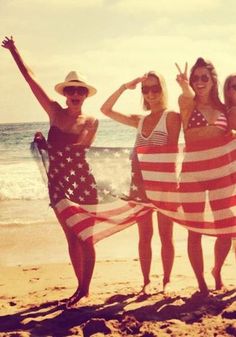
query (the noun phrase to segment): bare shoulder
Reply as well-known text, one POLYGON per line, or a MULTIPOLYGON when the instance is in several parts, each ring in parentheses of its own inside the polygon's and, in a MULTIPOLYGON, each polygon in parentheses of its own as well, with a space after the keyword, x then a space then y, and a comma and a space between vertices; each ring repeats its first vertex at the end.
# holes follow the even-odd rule
POLYGON ((181 119, 180 117, 180 113, 175 111, 170 110, 169 112, 168 110, 167 119, 170 121, 178 121, 178 120, 180 121, 181 119))
POLYGON ((167 113, 168 117, 173 117, 181 115, 180 114, 180 113, 173 110, 168 110, 167 113))
POLYGON ((166 119, 168 132, 169 133, 173 134, 175 130, 178 134, 179 133, 181 126, 181 118, 180 113, 173 111, 169 111, 167 117, 167 121, 166 119))
POLYGON ((65 109, 56 101, 52 101, 52 108, 53 112, 56 112, 54 113, 59 112, 60 112, 64 110, 67 110, 65 109))
POLYGON ((54 122, 55 120, 60 119, 61 116, 65 109, 57 102, 56 101, 52 101, 50 109, 49 117, 51 122, 54 122))

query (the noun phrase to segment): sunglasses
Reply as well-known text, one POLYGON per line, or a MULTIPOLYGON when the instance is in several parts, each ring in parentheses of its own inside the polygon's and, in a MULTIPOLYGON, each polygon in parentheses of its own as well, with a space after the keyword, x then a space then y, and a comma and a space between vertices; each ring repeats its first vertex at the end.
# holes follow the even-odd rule
POLYGON ((157 85, 152 85, 154 86, 143 86, 141 89, 142 93, 144 94, 148 94, 150 90, 153 93, 160 93, 162 90, 161 86, 157 85))
POLYGON ((230 88, 233 88, 235 92, 236 90, 236 84, 232 84, 231 86, 230 84, 230 88))
POLYGON ((193 84, 194 82, 198 82, 200 80, 203 82, 207 83, 209 80, 209 76, 205 75, 197 76, 199 75, 194 75, 193 74, 192 79, 193 84))
POLYGON ((65 95, 72 96, 76 93, 79 95, 83 96, 83 95, 87 96, 88 94, 88 89, 86 87, 73 86, 69 86, 65 87, 63 91, 65 95))

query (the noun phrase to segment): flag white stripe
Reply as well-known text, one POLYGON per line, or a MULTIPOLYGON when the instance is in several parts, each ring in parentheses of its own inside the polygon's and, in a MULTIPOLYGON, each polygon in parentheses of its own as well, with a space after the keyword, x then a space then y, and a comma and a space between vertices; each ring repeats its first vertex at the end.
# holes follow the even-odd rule
POLYGON ((232 233, 236 233, 236 226, 232 226, 218 229, 216 228, 210 228, 212 229, 204 228, 200 228, 188 226, 183 225, 186 229, 192 231, 202 234, 211 235, 228 234, 232 233))
POLYGON ((197 223, 201 223, 202 221, 207 222, 211 222, 223 220, 231 217, 235 214, 236 210, 235 206, 228 208, 220 210, 214 210, 212 211, 209 205, 206 205, 206 207, 203 212, 193 212, 189 213, 183 210, 183 208, 179 207, 177 211, 165 210, 164 209, 157 207, 158 211, 159 210, 164 214, 170 217, 180 221, 192 221, 197 223))
POLYGON ((176 154, 177 153, 167 153, 163 152, 157 153, 138 153, 138 158, 140 162, 159 163, 171 163, 175 162, 178 157, 178 161, 184 158, 185 163, 191 162, 209 160, 218 158, 219 156, 226 155, 230 154, 232 151, 236 150, 236 143, 234 139, 226 144, 210 149, 188 152, 184 153, 183 146, 179 145, 180 152, 176 154))
MULTIPOLYGON (((127 201, 121 200, 122 199, 117 199, 117 200, 107 203, 103 204, 97 203, 99 204, 86 205, 88 204, 84 205, 83 204, 79 205, 81 208, 91 213, 94 212, 106 212, 110 210, 115 209, 121 208, 127 205, 127 201)), ((78 204, 69 200, 70 199, 63 199, 59 201, 55 206, 58 211, 58 212, 62 212, 64 210, 69 206, 73 206, 78 207, 78 204)))
POLYGON ((78 213, 71 216, 66 219, 66 225, 67 223, 68 227, 72 227, 78 223, 79 222, 84 221, 91 218, 91 215, 88 213, 78 213))
MULTIPOLYGON (((118 232, 119 231, 135 223, 134 217, 124 217, 123 215, 119 218, 121 219, 116 218, 116 223, 111 223, 109 217, 109 221, 105 220, 98 223, 92 226, 87 227, 87 228, 80 232, 79 235, 82 239, 83 240, 85 240, 91 236, 93 236, 108 230, 112 233, 118 232), (123 223, 126 218, 127 218, 128 224, 127 223, 123 224, 123 223)), ((135 211, 139 211, 139 217, 140 216, 147 214, 147 210, 140 211, 142 207, 137 207, 135 211)), ((135 214, 129 213, 133 216, 135 214)))
POLYGON ((217 189, 210 191, 205 191, 195 192, 197 191, 189 192, 191 191, 185 192, 157 191, 153 191, 146 189, 146 191, 147 197, 153 201, 178 202, 204 202, 206 198, 206 195, 209 194, 210 196, 211 201, 215 201, 224 199, 225 198, 230 197, 228 198, 236 197, 236 186, 234 186, 230 185, 230 186, 223 188, 217 189))
MULTIPOLYGON (((236 166, 235 162, 231 162, 229 163, 217 168, 199 171, 193 172, 195 171, 179 173, 180 174, 178 178, 181 182, 196 182, 194 181, 201 182, 208 181, 212 179, 215 179, 222 178, 225 176, 232 174, 236 172, 236 166)), ((143 169, 142 171, 143 179, 147 181, 155 181, 168 182, 172 182, 172 183, 177 181, 177 176, 175 172, 161 172, 157 170, 153 171, 151 170, 143 169)))

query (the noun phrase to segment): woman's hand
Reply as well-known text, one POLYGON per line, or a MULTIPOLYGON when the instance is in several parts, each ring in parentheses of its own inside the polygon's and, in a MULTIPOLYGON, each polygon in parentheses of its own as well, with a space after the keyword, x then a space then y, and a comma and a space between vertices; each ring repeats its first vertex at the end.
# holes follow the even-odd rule
POLYGON ((147 75, 143 75, 145 76, 135 78, 135 79, 131 81, 124 84, 125 89, 130 89, 132 90, 136 88, 137 84, 143 82, 147 77, 147 75))
POLYGON ((192 88, 189 83, 188 74, 187 76, 188 65, 186 61, 184 71, 181 71, 181 70, 178 64, 176 62, 175 64, 179 72, 179 74, 177 74, 176 80, 180 86, 183 92, 183 96, 192 98, 196 95, 195 94, 192 88))
POLYGON ((55 115, 55 102, 49 98, 45 91, 44 90, 39 84, 34 77, 34 75, 30 68, 26 65, 16 47, 12 36, 8 37, 6 36, 4 40, 2 42, 2 47, 7 49, 10 51, 13 58, 21 73, 26 81, 29 85, 33 93, 43 108, 48 114, 51 120, 53 120, 55 115))
POLYGON ((188 64, 186 61, 185 66, 185 67, 184 71, 182 71, 177 63, 175 63, 176 66, 179 72, 179 74, 177 74, 176 79, 177 82, 183 90, 189 87, 189 81, 187 73, 188 69, 188 64))
POLYGON ((98 120, 94 118, 89 118, 85 120, 84 124, 77 126, 81 128, 80 135, 78 140, 77 143, 82 146, 90 146, 94 140, 98 126, 98 120))
POLYGON ((5 37, 5 38, 2 42, 2 47, 7 49, 12 50, 14 47, 15 49, 14 39, 13 41, 13 36, 9 37, 11 38, 5 37))

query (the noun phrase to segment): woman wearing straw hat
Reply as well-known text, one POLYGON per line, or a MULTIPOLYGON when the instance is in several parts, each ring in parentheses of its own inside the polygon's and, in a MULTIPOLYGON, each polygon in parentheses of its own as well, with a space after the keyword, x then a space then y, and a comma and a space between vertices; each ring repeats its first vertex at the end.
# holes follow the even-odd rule
MULTIPOLYGON (((9 50, 21 73, 29 85, 34 95, 48 115, 50 122, 50 128, 48 136, 48 143, 63 146, 74 144, 84 147, 89 147, 93 141, 98 127, 98 121, 93 117, 82 114, 82 107, 85 100, 96 93, 96 89, 85 82, 83 78, 73 71, 68 74, 64 82, 60 83, 55 86, 55 90, 66 98, 66 108, 64 108, 58 103, 49 98, 43 88, 38 84, 29 68, 25 64, 20 55, 15 45, 13 38, 5 37, 1 46, 9 50)), ((70 228, 61 223, 67 239, 70 257, 78 282, 78 287, 75 293, 67 301, 66 305, 69 307, 75 304, 82 298, 88 296, 90 284, 94 268, 95 260, 95 251, 91 241, 81 241, 75 233, 70 230, 70 228)), ((50 178, 51 174, 48 174, 49 182, 49 192, 51 204, 55 212, 55 205, 60 198, 60 193, 54 190, 53 178, 50 178), (57 194, 57 200, 54 198, 57 194)), ((97 196, 95 188, 93 194, 87 197, 84 203, 93 203, 97 202, 97 196)), ((89 174, 90 183, 95 184, 93 176, 89 174)), ((76 202, 79 197, 78 194, 74 200, 76 202)), ((52 164, 50 161, 49 172, 52 164)))

